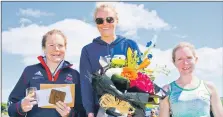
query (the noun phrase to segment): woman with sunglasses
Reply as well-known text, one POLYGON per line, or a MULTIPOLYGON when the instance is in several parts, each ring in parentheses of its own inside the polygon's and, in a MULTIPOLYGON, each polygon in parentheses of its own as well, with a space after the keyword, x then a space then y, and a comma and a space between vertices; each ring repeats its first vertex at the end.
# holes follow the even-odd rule
POLYGON ((170 117, 169 113, 171 112, 172 113, 172 117, 210 117, 210 110, 212 110, 214 117, 223 117, 223 109, 221 103, 220 98, 214 85, 214 84, 201 80, 198 78, 193 74, 198 58, 196 55, 195 51, 194 46, 189 43, 183 42, 182 42, 173 49, 172 55, 172 59, 174 64, 178 70, 180 75, 178 79, 169 84, 164 86, 164 88, 169 94, 165 99, 161 101, 160 106, 160 111, 159 117, 170 117))
MULTIPOLYGON (((94 39, 93 42, 83 47, 82 49, 80 61, 80 77, 81 85, 82 99, 84 107, 87 113, 88 117, 95 117, 98 112, 99 106, 98 102, 98 98, 92 87, 90 78, 89 73, 91 74, 96 72, 97 71, 101 68, 99 61, 100 56, 113 58, 112 57, 115 55, 125 55, 126 57, 127 48, 130 47, 134 52, 135 50, 138 52, 138 56, 142 55, 141 54, 137 45, 133 40, 125 38, 125 37, 118 35, 117 36, 115 32, 118 21, 118 18, 116 10, 111 5, 105 4, 101 4, 103 5, 98 6, 95 11, 94 17, 97 28, 100 33, 100 36, 94 39)), ((98 115, 98 117, 105 117, 109 115, 103 114, 102 113, 100 108, 100 110, 100 111, 102 115, 98 115)))

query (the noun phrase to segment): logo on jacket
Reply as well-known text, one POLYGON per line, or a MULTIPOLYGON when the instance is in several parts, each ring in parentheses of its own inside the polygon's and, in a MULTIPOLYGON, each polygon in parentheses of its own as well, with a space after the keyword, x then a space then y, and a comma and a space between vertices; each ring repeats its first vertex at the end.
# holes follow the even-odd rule
POLYGON ((71 84, 73 83, 73 79, 71 74, 68 74, 65 79, 65 82, 71 84))
POLYGON ((39 71, 35 73, 33 78, 31 79, 39 79, 44 78, 41 72, 39 71))
POLYGON ((41 72, 39 71, 34 74, 37 76, 43 76, 41 72))

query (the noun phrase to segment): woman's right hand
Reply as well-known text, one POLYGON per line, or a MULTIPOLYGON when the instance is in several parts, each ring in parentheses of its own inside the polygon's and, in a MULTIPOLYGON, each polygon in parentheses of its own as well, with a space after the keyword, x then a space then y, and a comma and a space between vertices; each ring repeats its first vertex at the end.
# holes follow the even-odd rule
POLYGON ((21 107, 23 111, 23 112, 27 112, 31 110, 36 103, 37 105, 37 102, 35 98, 33 97, 35 94, 36 93, 32 93, 28 95, 22 100, 21 105, 21 107))
POLYGON ((90 113, 89 112, 88 117, 94 117, 94 113, 90 113))

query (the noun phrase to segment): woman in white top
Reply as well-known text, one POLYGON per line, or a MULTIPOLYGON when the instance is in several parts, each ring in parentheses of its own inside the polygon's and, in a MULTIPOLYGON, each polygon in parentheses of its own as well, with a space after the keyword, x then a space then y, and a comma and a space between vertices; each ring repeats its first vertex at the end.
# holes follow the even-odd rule
POLYGON ((214 84, 198 79, 193 73, 196 64, 198 60, 198 58, 196 55, 195 51, 194 46, 189 43, 185 42, 182 42, 173 49, 172 55, 172 59, 174 64, 178 70, 180 74, 180 77, 175 81, 169 84, 164 86, 164 88, 169 94, 166 98, 161 101, 160 106, 159 117, 169 117, 170 115, 170 110, 171 112, 173 117, 210 117, 210 111, 211 109, 215 117, 223 117, 223 110, 219 95, 218 94, 215 87, 214 88, 214 84))

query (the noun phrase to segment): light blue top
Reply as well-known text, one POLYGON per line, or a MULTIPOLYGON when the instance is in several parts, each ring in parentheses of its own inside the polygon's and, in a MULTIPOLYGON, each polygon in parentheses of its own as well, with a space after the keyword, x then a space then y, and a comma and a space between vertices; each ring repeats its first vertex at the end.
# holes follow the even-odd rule
POLYGON ((206 86, 202 80, 201 81, 200 79, 199 84, 196 88, 192 89, 185 89, 176 84, 176 82, 175 81, 171 83, 170 84, 170 93, 169 97, 170 107, 172 114, 173 117, 210 117, 210 94, 206 86))

